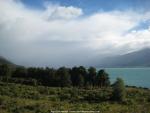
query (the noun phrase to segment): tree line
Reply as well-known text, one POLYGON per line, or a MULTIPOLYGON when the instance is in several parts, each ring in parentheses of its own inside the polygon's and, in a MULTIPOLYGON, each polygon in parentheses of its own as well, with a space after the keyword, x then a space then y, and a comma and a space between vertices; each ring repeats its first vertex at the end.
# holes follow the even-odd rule
POLYGON ((11 69, 8 65, 4 64, 2 65, 0 65, 0 78, 4 80, 11 80, 15 81, 19 80, 23 83, 26 83, 27 85, 26 81, 31 82, 34 84, 47 86, 58 87, 68 87, 72 86, 79 87, 85 87, 89 86, 96 87, 108 87, 110 84, 109 75, 103 69, 97 70, 93 67, 89 67, 88 69, 83 66, 75 67, 71 68, 61 67, 57 69, 46 67, 47 68, 31 67, 27 68, 23 67, 16 67, 15 69, 11 69))

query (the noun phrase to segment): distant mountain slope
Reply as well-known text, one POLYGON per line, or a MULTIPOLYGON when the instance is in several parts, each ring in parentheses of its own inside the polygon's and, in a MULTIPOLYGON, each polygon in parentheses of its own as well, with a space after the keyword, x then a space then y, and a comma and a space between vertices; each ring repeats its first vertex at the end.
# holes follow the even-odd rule
POLYGON ((7 64, 13 66, 15 66, 15 64, 14 64, 5 58, 1 56, 0 57, 0 65, 3 64, 7 64))
POLYGON ((108 57, 102 60, 97 66, 100 67, 150 67, 150 48, 145 48, 147 49, 144 49, 130 53, 123 55, 121 55, 113 57, 108 57))

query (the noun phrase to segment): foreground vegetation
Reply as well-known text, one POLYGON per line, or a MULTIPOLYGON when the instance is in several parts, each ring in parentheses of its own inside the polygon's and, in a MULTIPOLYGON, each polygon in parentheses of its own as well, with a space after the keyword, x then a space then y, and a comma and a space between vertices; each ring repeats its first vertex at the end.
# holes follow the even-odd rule
POLYGON ((58 69, 48 68, 26 68, 22 67, 12 68, 4 64, 5 65, 0 65, 0 113, 49 113, 54 110, 74 110, 72 111, 82 110, 89 111, 87 110, 99 111, 102 113, 150 113, 150 89, 145 89, 133 87, 125 87, 124 81, 119 77, 114 84, 110 84, 109 76, 105 70, 97 70, 93 67, 86 69, 84 66, 69 68, 62 67, 58 69))
POLYGON ((96 88, 92 89, 92 88, 87 89, 81 88, 83 89, 77 88, 62 88, 54 87, 34 86, 30 86, 11 83, 2 83, 1 81, 0 86, 0 113, 48 113, 52 110, 98 110, 102 113, 150 113, 150 91, 146 89, 130 88, 129 87, 125 90, 127 90, 126 100, 121 102, 110 100, 110 96, 112 95, 112 89, 110 88, 105 89, 101 88, 96 89, 96 88))

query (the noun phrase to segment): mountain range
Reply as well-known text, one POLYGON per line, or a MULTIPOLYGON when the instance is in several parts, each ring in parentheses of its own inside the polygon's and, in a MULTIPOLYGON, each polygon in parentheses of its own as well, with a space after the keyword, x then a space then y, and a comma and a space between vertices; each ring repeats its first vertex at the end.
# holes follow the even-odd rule
POLYGON ((96 67, 150 67, 150 48, 146 48, 141 50, 140 50, 129 53, 122 55, 118 55, 116 56, 103 58, 100 62, 100 63, 97 64, 96 67))
MULTIPOLYGON (((147 49, 144 49, 132 52, 127 54, 121 55, 112 56, 111 58, 111 56, 101 59, 103 60, 97 61, 96 62, 98 63, 94 63, 94 66, 97 67, 111 68, 124 67, 150 67, 150 48, 145 48, 147 49)), ((13 63, 5 58, 1 56, 0 57, 0 65, 3 64, 7 64, 11 66, 15 66, 17 65, 13 63)))

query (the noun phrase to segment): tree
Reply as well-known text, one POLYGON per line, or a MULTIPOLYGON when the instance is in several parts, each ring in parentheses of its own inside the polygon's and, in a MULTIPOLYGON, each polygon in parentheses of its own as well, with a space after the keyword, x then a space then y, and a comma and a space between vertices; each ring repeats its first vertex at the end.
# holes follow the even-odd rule
POLYGON ((125 100, 126 92, 124 82, 121 78, 117 78, 116 82, 113 84, 113 99, 117 101, 124 101, 125 100))
POLYGON ((58 84, 57 85, 57 80, 55 74, 56 76, 56 70, 53 68, 46 68, 45 70, 47 74, 44 76, 45 81, 46 79, 45 84, 48 86, 57 86, 58 84))
POLYGON ((89 85, 93 85, 94 86, 95 85, 96 73, 96 68, 92 67, 91 66, 88 70, 87 80, 89 84, 89 85))
POLYGON ((0 64, 0 77, 1 75, 3 79, 4 77, 7 83, 8 81, 11 76, 11 71, 10 67, 6 64, 2 64, 1 66, 0 64))
POLYGON ((87 74, 88 76, 86 68, 83 66, 79 66, 78 69, 78 79, 79 83, 77 84, 80 86, 84 86, 82 85, 86 86, 88 81, 87 78, 87 74))
POLYGON ((99 87, 106 87, 110 85, 109 75, 104 71, 106 70, 99 70, 97 75, 96 78, 96 82, 99 87))
POLYGON ((27 77, 30 78, 38 79, 37 74, 37 68, 32 67, 28 67, 30 68, 27 68, 27 74, 28 72, 27 77))
POLYGON ((1 66, 0 64, 0 76, 9 77, 10 77, 11 73, 10 67, 6 64, 2 64, 1 66))
POLYGON ((77 84, 79 85, 76 86, 83 87, 84 83, 84 78, 80 73, 77 77, 77 82, 78 80, 77 84))
POLYGON ((61 83, 59 83, 61 87, 70 87, 71 85, 70 75, 68 69, 64 67, 62 67, 58 69, 56 75, 57 73, 57 75, 59 79, 59 82, 61 83))
POLYGON ((82 66, 78 67, 73 67, 71 71, 71 79, 73 86, 80 86, 80 87, 84 85, 85 77, 84 76, 86 73, 86 69, 82 66))
POLYGON ((22 67, 17 67, 13 73, 12 77, 13 75, 13 77, 24 78, 27 76, 27 72, 26 68, 22 67))

